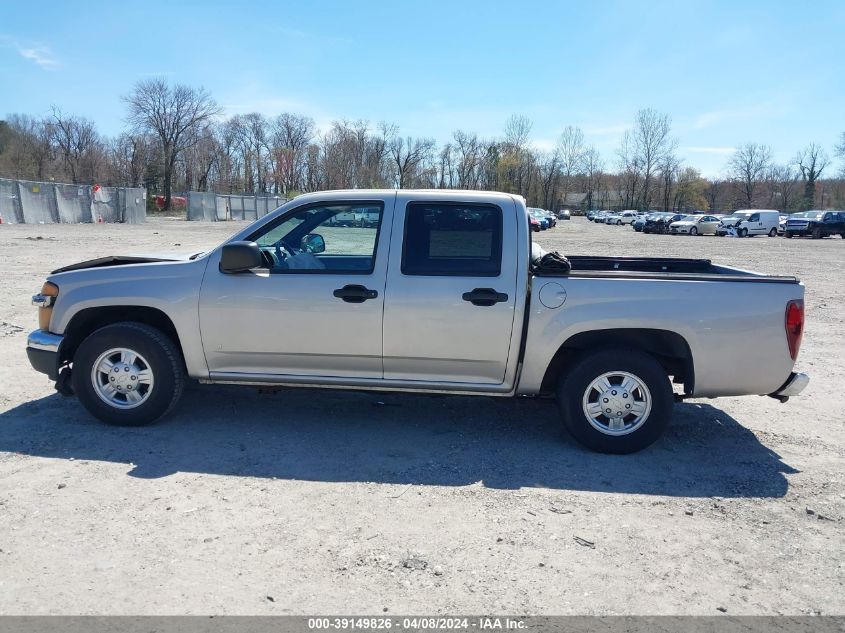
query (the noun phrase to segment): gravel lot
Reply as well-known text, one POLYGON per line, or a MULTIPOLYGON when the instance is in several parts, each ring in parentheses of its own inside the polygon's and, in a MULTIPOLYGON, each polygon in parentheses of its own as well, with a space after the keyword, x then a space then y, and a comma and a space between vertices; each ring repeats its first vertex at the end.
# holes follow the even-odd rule
POLYGON ((702 614, 845 614, 842 520, 845 515, 845 334, 845 240, 738 239, 645 235, 576 218, 534 238, 544 246, 564 253, 699 257, 764 272, 798 275, 806 284, 808 325, 798 366, 813 378, 805 394, 784 405, 767 398, 734 398, 678 404, 667 436, 645 452, 623 457, 597 455, 581 449, 560 429, 554 402, 295 390, 269 395, 251 389, 192 387, 174 417, 146 429, 113 429, 92 420, 75 400, 58 397, 47 379, 30 369, 24 352, 26 333, 37 325, 29 299, 52 268, 90 257, 151 250, 200 250, 218 243, 242 224, 206 224, 158 219, 144 225, 0 226, 4 273, 0 289, 0 614, 302 614, 327 613, 702 614))

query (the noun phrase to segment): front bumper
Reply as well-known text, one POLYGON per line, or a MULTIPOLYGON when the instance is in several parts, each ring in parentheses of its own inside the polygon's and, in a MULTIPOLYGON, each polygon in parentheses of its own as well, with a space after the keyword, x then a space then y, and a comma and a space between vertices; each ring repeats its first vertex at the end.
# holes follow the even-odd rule
POLYGON ((768 395, 784 402, 790 397, 799 395, 807 386, 809 382, 809 377, 806 373, 792 372, 786 382, 776 391, 768 395))
POLYGON ((57 380, 59 371, 60 349, 64 337, 44 330, 35 330, 28 336, 26 349, 29 360, 33 368, 37 371, 46 374, 51 380, 57 380))

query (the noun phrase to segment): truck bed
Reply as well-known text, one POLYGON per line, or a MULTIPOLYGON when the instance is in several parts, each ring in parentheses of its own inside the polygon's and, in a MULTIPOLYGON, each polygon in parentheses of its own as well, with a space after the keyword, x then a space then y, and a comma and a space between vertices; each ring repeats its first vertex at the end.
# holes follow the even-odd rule
POLYGON ((791 276, 771 276, 726 266, 715 265, 708 259, 625 257, 568 256, 572 267, 570 272, 534 270, 535 276, 546 277, 595 277, 690 280, 701 281, 735 281, 797 284, 800 280, 791 276))

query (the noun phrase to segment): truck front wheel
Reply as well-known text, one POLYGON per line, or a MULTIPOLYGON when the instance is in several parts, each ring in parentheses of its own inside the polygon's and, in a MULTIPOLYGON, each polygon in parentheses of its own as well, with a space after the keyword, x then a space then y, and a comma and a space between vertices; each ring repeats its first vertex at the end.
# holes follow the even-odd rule
POLYGON ((593 450, 604 453, 625 454, 638 451, 652 444, 662 435, 670 421, 674 397, 667 373, 652 356, 634 349, 609 349, 592 353, 582 358, 564 374, 558 385, 557 398, 565 427, 580 443, 593 450))
POLYGON ((123 426, 140 426, 154 422, 171 411, 180 399, 185 380, 183 365, 178 349, 172 340, 159 330, 148 325, 134 322, 123 322, 99 328, 82 341, 74 356, 72 366, 72 379, 73 389, 80 401, 91 414, 109 424, 123 426))

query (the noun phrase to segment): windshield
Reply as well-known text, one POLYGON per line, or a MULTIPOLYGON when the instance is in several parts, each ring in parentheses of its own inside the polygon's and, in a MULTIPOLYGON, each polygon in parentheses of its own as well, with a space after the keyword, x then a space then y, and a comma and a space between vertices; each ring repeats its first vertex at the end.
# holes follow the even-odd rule
POLYGON ((803 218, 812 219, 821 219, 824 212, 812 211, 806 211, 804 212, 798 212, 790 215, 789 217, 793 219, 799 219, 803 218))
POLYGON ((733 220, 744 220, 748 218, 752 215, 752 212, 735 212, 730 215, 722 219, 733 220))

